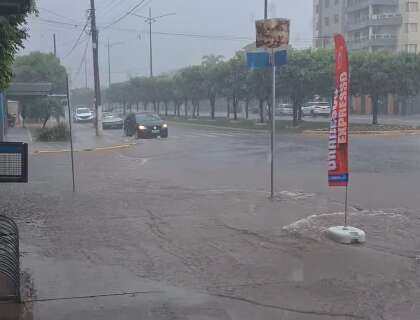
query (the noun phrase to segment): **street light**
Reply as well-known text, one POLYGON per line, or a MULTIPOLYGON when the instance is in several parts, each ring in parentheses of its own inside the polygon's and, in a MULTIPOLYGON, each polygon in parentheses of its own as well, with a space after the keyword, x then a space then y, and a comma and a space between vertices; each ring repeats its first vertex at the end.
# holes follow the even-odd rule
POLYGON ((151 8, 149 8, 149 15, 148 17, 132 13, 134 16, 145 19, 145 22, 149 24, 149 40, 150 48, 149 46, 150 58, 150 76, 152 79, 153 75, 153 55, 152 36, 152 24, 156 22, 157 22, 158 19, 169 16, 176 15, 176 13, 170 13, 157 16, 153 17, 152 14, 151 8))

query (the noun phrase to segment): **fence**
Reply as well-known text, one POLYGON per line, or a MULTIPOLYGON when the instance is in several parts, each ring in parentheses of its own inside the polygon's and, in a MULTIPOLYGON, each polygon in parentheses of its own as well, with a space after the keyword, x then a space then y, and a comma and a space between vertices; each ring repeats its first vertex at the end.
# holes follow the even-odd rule
POLYGON ((19 302, 21 301, 20 288, 20 276, 19 241, 19 232, 16 223, 10 218, 0 215, 0 276, 0 287, 3 283, 3 287, 0 293, 0 300, 5 301, 14 301, 19 302), (5 283, 1 282, 2 277, 5 281, 5 283))

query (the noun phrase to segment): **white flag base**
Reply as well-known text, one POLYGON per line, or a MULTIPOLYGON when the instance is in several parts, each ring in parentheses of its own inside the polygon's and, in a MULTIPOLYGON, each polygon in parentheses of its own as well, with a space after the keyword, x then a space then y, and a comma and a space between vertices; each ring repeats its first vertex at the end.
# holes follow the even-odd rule
POLYGON ((326 232, 327 236, 332 240, 342 244, 361 244, 365 242, 366 240, 366 235, 364 231, 360 229, 349 226, 345 227, 346 226, 336 226, 334 227, 330 227, 326 232))

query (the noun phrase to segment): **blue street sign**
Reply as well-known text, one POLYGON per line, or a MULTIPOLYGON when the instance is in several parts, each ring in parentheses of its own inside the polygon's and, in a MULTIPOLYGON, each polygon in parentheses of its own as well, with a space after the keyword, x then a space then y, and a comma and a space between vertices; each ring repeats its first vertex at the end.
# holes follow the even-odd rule
MULTIPOLYGON (((270 54, 267 52, 248 52, 247 55, 247 62, 248 68, 254 69, 259 68, 263 68, 270 67, 272 66, 271 61, 270 54)), ((275 62, 276 66, 280 66, 286 64, 287 62, 287 51, 285 50, 275 51, 275 62)))

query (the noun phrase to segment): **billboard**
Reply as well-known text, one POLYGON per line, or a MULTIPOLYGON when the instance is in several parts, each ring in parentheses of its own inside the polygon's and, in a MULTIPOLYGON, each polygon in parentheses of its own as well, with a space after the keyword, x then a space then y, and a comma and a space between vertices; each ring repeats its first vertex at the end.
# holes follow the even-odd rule
POLYGON ((272 49, 274 48, 287 47, 289 43, 290 27, 290 20, 286 19, 269 19, 267 20, 260 20, 256 21, 256 44, 257 48, 263 47, 272 49))
POLYGON ((344 38, 341 34, 335 35, 336 56, 336 84, 333 107, 331 111, 329 138, 328 163, 328 176, 329 186, 333 187, 338 186, 347 186, 349 181, 348 154, 348 148, 349 142, 348 135, 349 113, 349 67, 348 52, 344 38))

